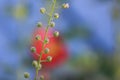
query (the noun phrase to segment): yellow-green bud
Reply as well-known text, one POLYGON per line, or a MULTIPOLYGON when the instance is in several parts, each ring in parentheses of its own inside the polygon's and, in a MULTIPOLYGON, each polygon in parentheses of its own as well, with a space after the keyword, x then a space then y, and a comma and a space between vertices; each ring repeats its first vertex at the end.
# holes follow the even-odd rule
POLYGON ((35 47, 31 47, 31 49, 30 49, 32 53, 35 53, 36 52, 36 48, 35 47))
POLYGON ((54 16, 55 19, 58 19, 59 18, 59 14, 57 13, 55 13, 54 16))
POLYGON ((44 76, 42 74, 40 77, 40 80, 44 80, 44 76))
POLYGON ((45 44, 49 43, 49 39, 47 37, 44 41, 45 44))
POLYGON ((45 48, 44 53, 47 53, 45 54, 49 53, 50 49, 49 51, 49 48, 45 48))
POLYGON ((51 62, 52 61, 52 57, 50 56, 48 56, 47 59, 48 62, 51 62))
POLYGON ((37 27, 42 27, 42 23, 40 22, 38 22, 37 25, 37 27))
POLYGON ((41 40, 41 36, 40 35, 36 35, 35 39, 37 40, 41 40))
POLYGON ((37 68, 38 64, 39 63, 35 60, 32 62, 32 66, 36 68, 37 68))
POLYGON ((69 8, 69 4, 68 3, 64 3, 63 5, 62 3, 62 8, 66 9, 69 8))
POLYGON ((46 10, 45 8, 41 8, 40 11, 42 14, 45 14, 46 10))
POLYGON ((56 37, 60 36, 59 35, 59 32, 57 31, 56 31, 52 34, 56 37))
POLYGON ((51 22, 50 25, 50 27, 54 27, 55 26, 55 22, 51 22))
POLYGON ((42 65, 40 64, 38 64, 37 68, 39 71, 42 67, 42 65))
POLYGON ((24 73, 24 78, 29 78, 30 76, 31 75, 27 72, 24 73))

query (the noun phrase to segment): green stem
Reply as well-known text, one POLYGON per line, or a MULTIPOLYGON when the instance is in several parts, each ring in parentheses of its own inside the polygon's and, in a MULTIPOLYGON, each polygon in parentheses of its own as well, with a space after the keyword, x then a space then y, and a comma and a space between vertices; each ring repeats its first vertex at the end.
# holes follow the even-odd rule
POLYGON ((44 41, 47 36, 48 31, 50 23, 51 22, 54 11, 55 10, 56 0, 53 1, 55 2, 53 2, 50 14, 47 27, 46 30, 45 36, 44 39, 44 41))
MULTIPOLYGON (((54 0, 53 4, 52 5, 50 15, 48 20, 48 24, 45 31, 44 40, 45 41, 46 37, 47 39, 47 34, 50 26, 49 26, 52 19, 53 14, 55 10, 56 0, 54 0)), ((39 59, 40 61, 42 56, 42 51, 41 51, 39 59)), ((43 50, 45 45, 44 41, 43 43, 42 50, 43 50)))
POLYGON ((37 80, 38 73, 38 69, 36 69, 36 72, 34 80, 37 80))
MULTIPOLYGON (((45 30, 44 40, 45 42, 45 40, 47 37, 48 31, 50 26, 49 26, 52 19, 53 14, 55 10, 56 0, 54 0, 52 4, 49 17, 48 22, 48 24, 45 30)), ((41 60, 43 52, 45 45, 45 44, 43 41, 42 50, 40 53, 40 55, 38 59, 38 63, 41 63, 41 60)), ((36 72, 34 80, 37 80, 37 78, 39 70, 37 69, 36 68, 36 72)))

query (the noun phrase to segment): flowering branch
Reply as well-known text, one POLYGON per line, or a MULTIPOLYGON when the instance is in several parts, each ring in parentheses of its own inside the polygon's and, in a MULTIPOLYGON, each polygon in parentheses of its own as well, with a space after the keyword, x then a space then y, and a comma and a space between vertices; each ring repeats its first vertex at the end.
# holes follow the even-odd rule
MULTIPOLYGON (((39 79, 38 78, 38 73, 39 71, 42 67, 41 63, 44 62, 51 62, 52 61, 52 57, 51 56, 47 56, 47 59, 45 60, 40 59, 42 58, 42 54, 45 53, 45 54, 49 53, 50 49, 49 51, 49 48, 45 48, 45 45, 49 43, 48 33, 50 26, 52 29, 55 25, 55 21, 54 23, 53 18, 58 19, 59 18, 59 14, 58 13, 54 13, 56 8, 55 9, 57 1, 58 0, 52 0, 52 3, 49 15, 48 13, 47 13, 45 8, 41 8, 40 11, 43 15, 44 14, 48 15, 48 21, 47 26, 45 30, 44 38, 45 39, 41 40, 41 36, 40 35, 36 35, 35 39, 41 41, 42 41, 42 49, 40 53, 38 54, 40 55, 36 54, 36 49, 35 47, 31 47, 31 52, 34 53, 38 56, 38 60, 33 60, 32 64, 35 68, 36 69, 36 73, 34 79, 34 80, 42 80, 44 79, 44 77, 42 74, 39 78, 39 79)), ((64 3, 63 5, 62 3, 62 8, 66 8, 64 9, 69 8, 69 4, 68 3, 64 3)), ((58 37, 59 36, 59 32, 57 31, 56 30, 53 34, 53 36, 58 37)), ((31 75, 27 72, 25 72, 24 75, 25 78, 29 78, 30 76, 31 75)), ((42 23, 40 22, 38 22, 37 27, 40 27, 38 28, 42 27, 42 23)))

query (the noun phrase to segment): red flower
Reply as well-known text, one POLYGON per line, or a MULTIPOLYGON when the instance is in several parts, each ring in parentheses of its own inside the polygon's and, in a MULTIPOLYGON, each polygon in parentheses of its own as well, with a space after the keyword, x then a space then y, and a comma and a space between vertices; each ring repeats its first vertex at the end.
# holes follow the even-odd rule
MULTIPOLYGON (((50 28, 47 35, 49 39, 49 43, 47 44, 46 44, 45 48, 49 48, 50 50, 51 51, 47 54, 44 54, 43 52, 42 59, 42 60, 46 60, 47 56, 51 56, 52 57, 52 61, 50 62, 43 62, 42 64, 43 68, 48 69, 54 68, 61 64, 62 63, 67 59, 68 55, 65 45, 62 40, 61 36, 57 37, 54 37, 53 34, 53 30, 51 29, 50 28)), ((43 28, 37 28, 33 34, 32 41, 32 46, 36 48, 36 53, 32 53, 33 58, 37 60, 38 60, 38 56, 39 55, 42 49, 43 42, 39 40, 37 40, 35 39, 36 35, 40 35, 42 40, 44 39, 45 31, 45 29, 43 28), (37 56, 36 54, 37 54, 38 54, 37 56)))

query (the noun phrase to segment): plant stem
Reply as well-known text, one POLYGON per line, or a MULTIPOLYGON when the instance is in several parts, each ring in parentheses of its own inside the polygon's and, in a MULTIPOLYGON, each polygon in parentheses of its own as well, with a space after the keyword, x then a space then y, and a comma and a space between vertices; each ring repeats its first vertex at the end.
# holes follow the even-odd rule
MULTIPOLYGON (((45 41, 45 40, 47 37, 48 31, 50 26, 49 26, 52 19, 53 14, 55 10, 56 0, 53 0, 52 6, 51 7, 50 14, 48 20, 48 24, 45 30, 44 40, 42 41, 45 41)), ((45 45, 45 43, 43 42, 42 47, 42 52, 41 50, 40 55, 38 59, 38 64, 42 63, 41 62, 41 60, 43 52, 45 45)), ((36 68, 36 72, 34 80, 37 80, 37 78, 39 70, 37 69, 36 68)))
POLYGON ((37 80, 38 73, 38 69, 36 69, 36 72, 34 80, 37 80))

